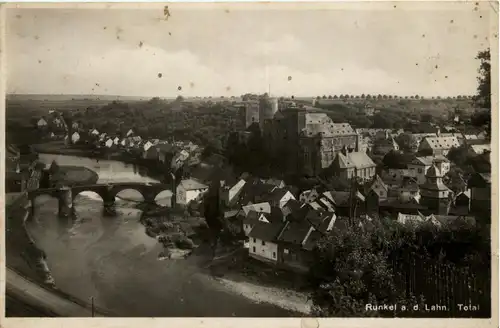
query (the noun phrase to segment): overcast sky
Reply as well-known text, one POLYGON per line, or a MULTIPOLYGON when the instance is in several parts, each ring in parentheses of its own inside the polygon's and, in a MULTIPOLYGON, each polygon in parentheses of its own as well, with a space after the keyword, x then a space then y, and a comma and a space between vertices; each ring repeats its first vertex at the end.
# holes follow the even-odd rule
POLYGON ((430 10, 429 4, 406 9, 401 3, 396 10, 390 3, 375 10, 316 10, 310 9, 298 10, 269 8, 262 4, 255 10, 227 6, 209 10, 170 6, 171 17, 162 20, 162 10, 44 9, 8 9, 7 14, 7 87, 9 93, 70 94, 98 94, 148 96, 222 96, 239 95, 249 92, 266 92, 270 86, 272 95, 292 95, 377 94, 442 96, 475 93, 478 62, 474 58, 478 51, 489 47, 489 19, 493 17, 490 6, 483 1, 476 9, 473 2, 462 4, 450 4, 438 10, 430 10))

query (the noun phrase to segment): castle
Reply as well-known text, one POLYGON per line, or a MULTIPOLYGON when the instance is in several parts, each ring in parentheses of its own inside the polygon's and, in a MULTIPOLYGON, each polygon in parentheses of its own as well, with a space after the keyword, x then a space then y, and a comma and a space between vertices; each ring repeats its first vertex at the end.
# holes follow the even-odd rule
POLYGON ((292 102, 279 102, 274 98, 270 98, 270 104, 247 105, 246 110, 247 127, 254 123, 258 123, 263 137, 266 152, 272 156, 274 161, 281 163, 281 167, 289 174, 301 174, 309 176, 317 175, 330 166, 338 153, 344 148, 350 151, 359 151, 359 139, 354 129, 347 123, 334 123, 326 113, 318 112, 315 108, 296 105, 292 102))

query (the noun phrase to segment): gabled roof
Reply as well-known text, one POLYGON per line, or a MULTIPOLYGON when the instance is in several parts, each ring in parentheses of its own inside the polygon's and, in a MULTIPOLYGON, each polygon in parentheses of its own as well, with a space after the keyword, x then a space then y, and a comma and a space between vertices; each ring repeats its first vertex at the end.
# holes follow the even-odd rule
POLYGON ((347 154, 350 161, 350 162, 354 163, 355 167, 358 169, 366 168, 370 167, 374 167, 376 166, 374 162, 372 160, 366 153, 362 152, 352 152, 347 154))
POLYGON ((255 238, 261 240, 270 242, 275 240, 278 236, 282 230, 285 224, 283 223, 271 223, 257 222, 250 232, 249 235, 250 238, 255 238))
POLYGON ((246 215, 251 210, 261 213, 271 213, 271 205, 267 202, 263 202, 261 203, 253 204, 249 204, 245 206, 242 207, 242 208, 246 215))
POLYGON ((471 145, 470 147, 476 155, 477 154, 481 154, 485 152, 491 152, 491 145, 489 144, 479 144, 475 145, 471 145))
POLYGON ((349 205, 350 193, 351 192, 341 191, 330 191, 330 194, 335 205, 336 206, 347 206, 349 205))
POLYGON ((423 140, 427 142, 431 149, 435 150, 446 149, 450 149, 453 147, 459 147, 460 145, 458 138, 454 136, 455 137, 427 137, 423 140))

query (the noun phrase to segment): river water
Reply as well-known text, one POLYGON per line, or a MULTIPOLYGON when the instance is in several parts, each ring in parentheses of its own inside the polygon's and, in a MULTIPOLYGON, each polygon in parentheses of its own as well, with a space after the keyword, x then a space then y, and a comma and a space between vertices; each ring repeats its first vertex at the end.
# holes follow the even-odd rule
MULTIPOLYGON (((200 263, 206 263, 208 256, 194 255, 185 260, 159 260, 158 255, 162 249, 156 240, 147 236, 144 227, 139 221, 141 211, 134 208, 140 198, 138 193, 126 190, 118 195, 116 217, 106 217, 102 215, 103 204, 98 195, 91 192, 79 194, 75 200, 76 219, 61 219, 57 217, 57 200, 42 195, 35 200, 35 217, 28 225, 28 229, 37 245, 46 252, 49 266, 58 288, 80 299, 90 301, 92 297, 95 305, 121 316, 146 317, 221 316, 255 317, 292 316, 289 311, 267 303, 256 303, 229 290, 217 280, 202 271, 200 263)), ((155 182, 155 180, 141 175, 135 166, 116 161, 91 159, 72 156, 40 154, 40 160, 49 164, 55 159, 59 165, 77 165, 87 167, 99 173, 99 182, 155 182)), ((158 204, 168 203, 169 192, 164 192, 157 197, 158 204)))

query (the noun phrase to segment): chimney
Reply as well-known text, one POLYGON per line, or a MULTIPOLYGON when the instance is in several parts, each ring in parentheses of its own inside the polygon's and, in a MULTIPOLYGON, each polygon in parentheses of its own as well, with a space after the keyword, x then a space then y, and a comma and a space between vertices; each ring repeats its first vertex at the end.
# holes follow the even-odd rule
POLYGON ((356 132, 356 137, 355 150, 353 151, 358 152, 360 151, 359 142, 360 135, 357 133, 356 132))

